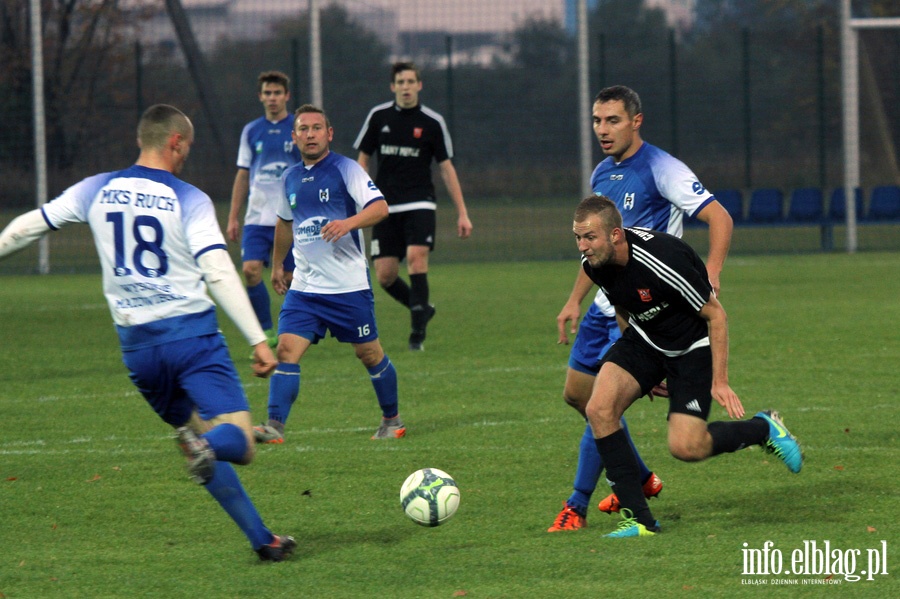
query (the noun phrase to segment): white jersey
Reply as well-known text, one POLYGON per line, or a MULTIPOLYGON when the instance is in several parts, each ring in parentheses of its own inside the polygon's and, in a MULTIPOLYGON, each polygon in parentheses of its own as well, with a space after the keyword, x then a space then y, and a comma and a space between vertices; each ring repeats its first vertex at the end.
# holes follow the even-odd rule
POLYGON ((200 335, 214 333, 218 330, 214 307, 196 260, 202 254, 212 249, 225 249, 225 243, 211 199, 203 192, 166 171, 136 165, 124 170, 90 177, 71 187, 41 209, 44 218, 52 230, 70 223, 88 223, 92 231, 102 270, 104 292, 124 350, 136 349, 200 335))
POLYGON ((366 172, 358 163, 344 156, 331 152, 310 168, 301 163, 293 166, 285 172, 282 180, 284 193, 277 214, 283 220, 292 221, 295 267, 291 289, 309 293, 333 294, 364 290, 371 288, 362 230, 354 230, 335 242, 325 242, 321 236, 321 228, 331 220, 343 220, 356 214, 374 201, 383 200, 383 195, 366 172))
POLYGON ((281 176, 288 167, 301 161, 299 150, 293 143, 291 134, 295 117, 291 114, 276 123, 261 117, 247 124, 242 131, 237 160, 237 167, 249 169, 249 192, 247 208, 244 221, 244 225, 274 226, 276 222, 276 208, 281 196, 281 176))

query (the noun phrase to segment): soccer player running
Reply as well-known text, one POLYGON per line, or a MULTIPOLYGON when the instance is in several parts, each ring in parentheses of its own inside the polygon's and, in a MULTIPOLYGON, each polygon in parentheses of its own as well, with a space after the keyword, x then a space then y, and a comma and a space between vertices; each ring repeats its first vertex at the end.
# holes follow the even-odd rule
POLYGON ((431 174, 432 159, 438 163, 441 176, 457 212, 457 235, 464 240, 471 235, 473 227, 469 218, 457 174, 452 162, 453 150, 449 133, 442 115, 418 102, 422 84, 418 67, 413 62, 399 62, 392 65, 390 88, 396 100, 373 107, 353 145, 359 151, 357 162, 368 171, 371 156, 378 153, 378 166, 375 182, 383 192, 389 205, 390 217, 373 227, 371 252, 378 281, 388 294, 410 310, 411 318, 410 351, 422 351, 428 324, 435 314, 435 307, 431 304, 428 280, 429 256, 435 245, 436 221, 436 196, 431 174), (399 262, 406 258, 409 284, 399 277, 399 262))
POLYGON ((134 384, 161 419, 175 428, 192 480, 204 486, 242 530, 261 560, 282 561, 297 545, 292 537, 274 535, 267 529, 230 464, 250 464, 255 452, 248 400, 219 328, 213 297, 253 347, 253 374, 265 378, 277 365, 230 258, 209 196, 178 178, 194 139, 193 125, 183 113, 170 105, 153 105, 140 118, 137 135, 140 152, 136 164, 124 170, 91 176, 66 190, 55 200, 14 220, 0 235, 0 258, 21 249, 48 232, 72 223, 89 223, 101 263, 104 292, 116 327, 125 365, 134 384))
MULTIPOLYGON (((300 161, 300 155, 292 140, 293 115, 288 112, 286 103, 290 100, 289 77, 280 71, 265 71, 258 76, 258 97, 264 108, 265 115, 248 123, 242 131, 226 232, 229 239, 234 242, 241 238, 242 272, 253 309, 268 338, 271 348, 277 343, 271 312, 269 293, 262 276, 264 268, 269 266, 273 243, 276 219, 275 208, 281 197, 280 176, 286 168, 300 161), (239 217, 246 200, 247 205, 242 235, 239 217)), ((293 255, 288 253, 284 267, 287 273, 293 272, 293 255)))
POLYGON ((573 231, 586 276, 600 287, 615 309, 624 333, 605 354, 586 411, 595 443, 621 507, 622 520, 615 531, 604 536, 616 538, 653 535, 661 529, 658 521, 653 517, 643 491, 638 462, 620 421, 626 409, 665 377, 669 391, 668 442, 670 453, 679 460, 693 462, 759 444, 782 460, 793 474, 801 470, 803 458, 799 445, 775 411, 761 411, 748 420, 706 423, 714 398, 734 420, 745 415, 742 403, 730 386, 728 376, 728 330, 726 313, 713 290, 705 264, 691 247, 676 236, 641 228, 626 228, 614 202, 600 195, 584 199, 574 213, 573 231))
MULTIPOLYGON (((593 193, 607 196, 615 202, 627 226, 642 227, 681 236, 685 213, 709 224, 709 252, 707 266, 713 288, 718 294, 720 274, 729 249, 733 225, 731 217, 685 164, 662 150, 642 140, 640 133, 643 117, 641 102, 637 93, 625 86, 614 86, 602 89, 595 98, 592 110, 593 128, 606 159, 598 164, 590 178, 593 193)), ((586 418, 585 411, 603 355, 620 335, 614 311, 602 291, 598 291, 580 326, 571 351, 564 390, 564 400, 586 418)), ((594 442, 590 426, 586 426, 581 440, 573 493, 566 502, 548 532, 580 529, 585 525, 588 506, 603 467, 594 442)), ((580 304, 594 285, 580 270, 570 296, 557 318, 560 344, 568 344, 567 322, 573 334, 580 315, 580 304)), ((638 455, 644 492, 648 498, 658 495, 662 489, 662 482, 657 475, 650 471, 638 455)), ((617 512, 619 506, 615 493, 599 502, 599 510, 608 513, 617 512)), ((665 386, 657 386, 649 393, 665 396, 665 386)), ((637 455, 623 419, 625 435, 637 455)))
POLYGON ((398 414, 398 387, 395 367, 383 350, 378 337, 372 292, 362 230, 388 217, 388 206, 381 193, 364 170, 353 160, 329 150, 334 131, 323 110, 307 103, 295 111, 293 139, 302 154, 302 163, 291 167, 283 174, 283 197, 278 207, 271 283, 276 292, 286 296, 279 316, 277 356, 278 364, 270 384, 267 424, 256 428, 259 434, 273 435, 268 442, 283 443, 284 426, 300 388, 300 360, 312 344, 317 343, 329 331, 338 341, 352 344, 357 357, 368 370, 382 414, 382 421, 372 439, 390 439, 404 437, 406 429, 398 414), (293 243, 296 267, 292 281, 288 283, 281 263, 293 243))

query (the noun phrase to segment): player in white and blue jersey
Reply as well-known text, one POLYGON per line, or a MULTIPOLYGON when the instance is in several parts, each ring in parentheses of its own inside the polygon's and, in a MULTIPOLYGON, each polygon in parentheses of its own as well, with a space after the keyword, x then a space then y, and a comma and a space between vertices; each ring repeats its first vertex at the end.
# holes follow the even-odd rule
POLYGON ((286 294, 279 317, 277 354, 278 364, 270 384, 267 424, 255 427, 258 442, 283 443, 284 426, 300 388, 300 361, 307 350, 328 332, 339 341, 352 344, 357 357, 368 370, 382 413, 381 424, 372 439, 402 438, 406 431, 398 412, 397 372, 380 345, 374 311, 374 302, 362 230, 388 217, 388 206, 381 192, 357 162, 328 150, 334 131, 321 108, 306 104, 295 111, 293 138, 301 153, 303 162, 288 169, 283 176, 283 198, 277 210, 279 221, 276 227, 272 274, 273 287, 278 294, 286 294), (293 278, 288 285, 280 260, 289 251, 292 241, 296 266, 293 278))
POLYGON ((19 250, 48 232, 72 223, 89 223, 101 263, 104 293, 117 330, 124 361, 133 383, 161 418, 175 428, 192 480, 205 486, 245 534, 262 560, 282 561, 297 545, 291 537, 274 535, 266 528, 230 463, 249 464, 255 452, 249 404, 220 330, 211 294, 254 348, 254 374, 265 378, 277 365, 227 252, 210 197, 176 177, 188 156, 195 132, 189 119, 175 107, 155 104, 144 113, 138 126, 139 159, 131 168, 86 178, 46 205, 14 220, 0 235, 0 258, 19 250))
MULTIPOLYGON (((719 293, 719 276, 729 248, 733 223, 727 212, 684 163, 657 147, 643 141, 639 133, 643 118, 639 95, 623 85, 603 89, 596 97, 592 109, 593 128, 606 158, 597 165, 590 180, 593 192, 610 198, 620 210, 626 227, 642 227, 681 236, 684 216, 689 215, 709 224, 710 241, 707 268, 714 292, 719 293)), ((601 359, 621 334, 614 309, 600 290, 581 322, 570 355, 564 392, 565 401, 584 416, 601 359)), ((589 502, 603 468, 589 424, 582 437, 573 491, 549 532, 583 528, 589 502)), ((581 304, 594 284, 580 268, 574 287, 567 302, 558 316, 559 343, 568 344, 567 327, 572 335, 581 313, 581 304)), ((632 442, 632 448, 638 460, 645 496, 654 498, 662 489, 662 481, 644 464, 632 442)), ((617 512, 620 505, 614 493, 600 501, 599 510, 609 513, 617 512)), ((667 395, 663 384, 654 388, 656 395, 667 395)), ((622 425, 630 444, 631 439, 623 418, 622 425)))
MULTIPOLYGON (((281 196, 281 174, 290 166, 300 161, 300 155, 292 140, 293 115, 288 112, 286 103, 290 100, 289 77, 278 71, 266 71, 258 76, 258 96, 265 109, 265 115, 247 124, 242 130, 237 161, 238 168, 232 189, 231 204, 226 232, 231 241, 241 240, 242 271, 250 300, 259 321, 269 338, 270 344, 273 348, 278 338, 274 331, 268 290, 262 276, 264 268, 268 266, 272 251, 276 220, 276 208, 281 196), (239 219, 245 200, 247 205, 242 236, 239 219)), ((289 273, 293 270, 293 256, 289 252, 285 268, 289 273)))

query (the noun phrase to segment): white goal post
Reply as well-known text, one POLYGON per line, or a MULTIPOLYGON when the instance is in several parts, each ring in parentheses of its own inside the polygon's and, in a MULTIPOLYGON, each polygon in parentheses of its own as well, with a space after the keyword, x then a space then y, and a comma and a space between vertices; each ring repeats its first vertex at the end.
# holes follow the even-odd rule
POLYGON ((855 198, 855 190, 860 184, 859 84, 858 43, 860 29, 869 29, 900 28, 900 17, 864 18, 852 18, 851 0, 842 0, 841 13, 841 55, 843 124, 844 196, 846 205, 847 253, 855 253, 858 247, 856 205, 855 198))

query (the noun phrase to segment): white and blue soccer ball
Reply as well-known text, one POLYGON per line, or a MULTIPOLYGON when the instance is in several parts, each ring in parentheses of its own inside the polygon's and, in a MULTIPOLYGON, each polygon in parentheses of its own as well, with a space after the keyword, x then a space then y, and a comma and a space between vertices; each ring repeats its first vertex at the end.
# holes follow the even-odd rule
POLYGON ((424 468, 413 473, 406 479, 401 488, 400 495, 401 504, 407 516, 417 524, 428 527, 434 527, 442 524, 451 518, 457 511, 460 499, 459 489, 454 479, 444 471, 434 468, 424 468))

